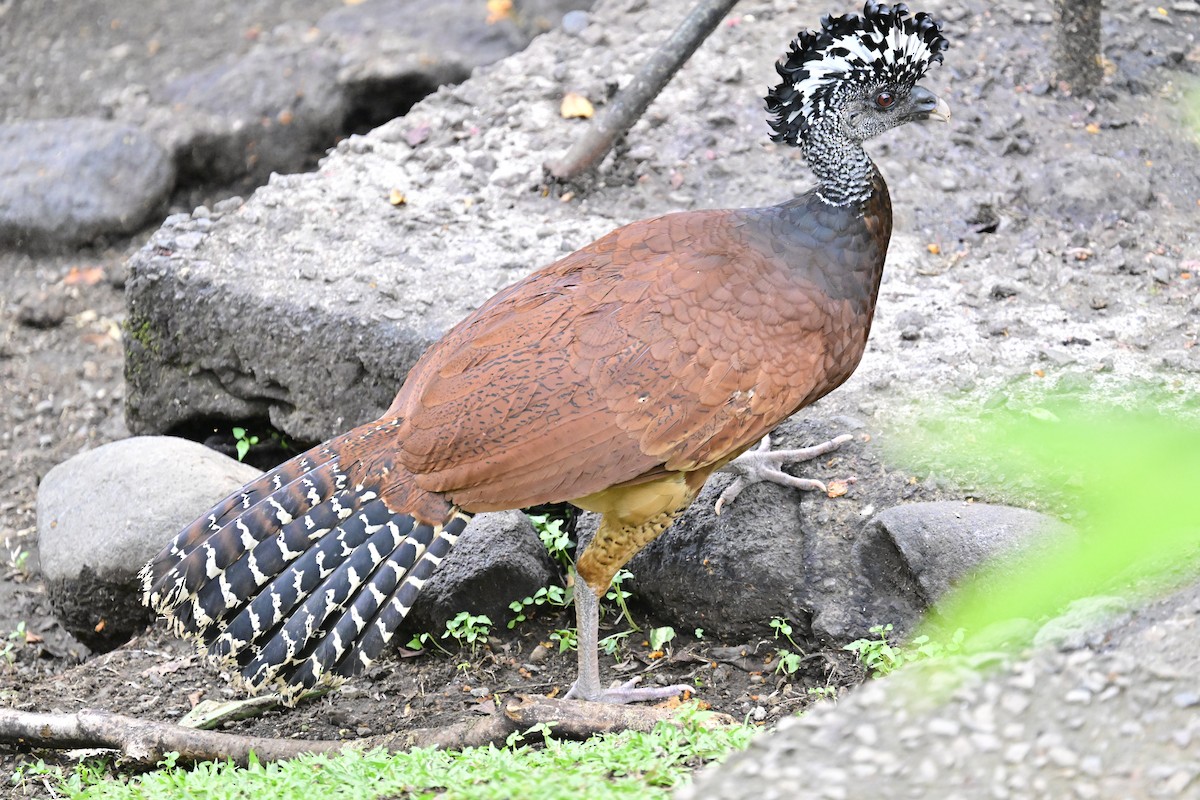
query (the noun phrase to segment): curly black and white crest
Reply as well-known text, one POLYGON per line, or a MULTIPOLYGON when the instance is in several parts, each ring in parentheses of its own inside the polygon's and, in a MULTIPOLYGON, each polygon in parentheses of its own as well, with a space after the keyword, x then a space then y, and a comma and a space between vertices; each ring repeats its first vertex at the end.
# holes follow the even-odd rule
POLYGON ((824 16, 820 31, 804 30, 794 39, 787 57, 775 66, 783 81, 767 95, 767 109, 772 112, 772 140, 794 144, 809 128, 813 122, 837 104, 844 93, 885 85, 904 90, 911 89, 933 63, 941 63, 948 42, 941 34, 941 24, 922 11, 911 17, 905 4, 888 5, 867 0, 862 15, 824 16))

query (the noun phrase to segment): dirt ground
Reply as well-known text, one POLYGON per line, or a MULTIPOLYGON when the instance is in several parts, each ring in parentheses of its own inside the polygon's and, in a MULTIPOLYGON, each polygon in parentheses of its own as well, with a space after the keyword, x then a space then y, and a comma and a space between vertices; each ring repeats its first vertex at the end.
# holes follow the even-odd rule
MULTIPOLYGON (((1121 3, 1106 4, 1107 86, 1091 101, 1062 94, 1033 54, 1051 32, 1032 4, 966 2, 929 4, 971 39, 947 54, 947 69, 962 96, 1020 98, 1022 111, 997 107, 957 113, 940 160, 916 187, 892 179, 899 223, 958 257, 967 277, 931 276, 932 281, 975 280, 999 304, 989 323, 994 338, 1047 346, 1051 364, 1063 352, 1109 347, 1146 365, 1144 372, 1169 389, 1200 369, 1194 351, 1200 325, 1200 157, 1195 130, 1186 129, 1183 97, 1200 73, 1200 13, 1121 3), (1115 343, 1048 335, 1038 316, 1049 293, 1062 307, 1062 326, 1136 305, 1143 328, 1114 332, 1115 343), (1088 161, 1118 160, 1126 174, 1117 188, 1089 186, 1088 161)), ((158 627, 113 653, 94 657, 55 623, 37 574, 35 487, 47 470, 76 453, 128 435, 122 419, 123 263, 145 235, 134 240, 52 257, 0 252, 0 623, 0 692, 9 708, 65 711, 96 706, 161 720, 176 720, 198 699, 232 697, 235 693, 185 646, 158 627)), ((253 734, 333 738, 444 724, 486 711, 498 693, 565 689, 574 675, 574 656, 543 646, 552 630, 574 624, 565 613, 544 615, 509 634, 500 624, 495 637, 477 654, 427 655, 382 664, 338 693, 233 726, 253 734)), ((842 653, 816 653, 793 678, 778 677, 766 657, 775 644, 731 643, 698 642, 681 631, 669 657, 652 657, 641 636, 604 669, 627 675, 649 670, 648 681, 695 683, 714 709, 766 722, 813 702, 812 687, 853 685, 863 675, 842 653)), ((127 31, 134 41, 176 41, 211 24, 203 3, 171 5, 171 22, 154 28, 155 13, 139 15, 152 28, 127 31)), ((32 102, 30 116, 86 112, 91 95, 67 90, 72 72, 59 68, 46 74, 64 87, 60 100, 32 102)), ((234 33, 272 22, 274 12, 252 3, 251 16, 221 21, 234 33)), ((86 26, 67 19, 50 58, 63 59, 86 26)), ((29 45, 4 57, 9 86, 27 71, 12 59, 37 59, 43 51, 29 45)), ((895 138, 875 149, 891 165, 904 164, 903 146, 895 138)), ((292 14, 314 19, 329 2, 289 5, 292 14)), ((77 47, 109 53, 111 25, 100 44, 85 37, 77 47)), ((0 773, 6 774, 23 755, 0 751, 0 773)), ((11 104, 27 102, 10 92, 3 119, 19 117, 11 104)), ((29 96, 55 92, 54 83, 29 88, 29 96)), ((188 210, 196 198, 187 197, 172 210, 188 210)), ((914 342, 902 334, 892 352, 914 342)), ((754 176, 730 175, 728 181, 752 181, 754 176)))

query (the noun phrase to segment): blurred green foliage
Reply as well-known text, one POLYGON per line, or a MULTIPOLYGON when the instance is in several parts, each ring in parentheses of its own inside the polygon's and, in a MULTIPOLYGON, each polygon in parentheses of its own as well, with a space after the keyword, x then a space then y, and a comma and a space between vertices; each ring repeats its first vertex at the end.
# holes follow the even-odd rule
POLYGON ((1066 396, 1021 409, 999 408, 975 419, 959 418, 936 425, 937 431, 911 435, 903 448, 912 463, 928 459, 928 452, 936 452, 936 462, 953 480, 967 474, 977 487, 1011 485, 1016 475, 1054 500, 1049 504, 1078 530, 1079 539, 1058 542, 979 575, 939 602, 939 615, 918 632, 967 630, 968 640, 1001 622, 1017 619, 1039 621, 1056 615, 1073 600, 1104 593, 1143 597, 1169 589, 1200 574, 1200 420, 1157 409, 1171 405, 1148 402, 1136 408, 1088 405, 1066 396))

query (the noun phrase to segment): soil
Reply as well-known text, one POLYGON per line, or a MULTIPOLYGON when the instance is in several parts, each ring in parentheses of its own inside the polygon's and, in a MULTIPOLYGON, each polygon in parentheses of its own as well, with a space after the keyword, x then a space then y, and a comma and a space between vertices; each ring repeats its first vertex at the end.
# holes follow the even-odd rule
MULTIPOLYGON (((942 292, 939 313, 993 327, 996 339, 1019 341, 1053 365, 1063 352, 1091 349, 1085 380, 1115 369, 1186 393, 1200 370, 1193 352, 1200 326, 1200 160, 1195 129, 1187 129, 1181 98, 1200 72, 1199 15, 1185 2, 1178 11, 1120 2, 1105 4, 1107 75, 1104 87, 1091 99, 1073 97, 1055 84, 1043 58, 1052 30, 1034 3, 931 2, 930 11, 947 18, 959 38, 934 86, 952 81, 956 97, 974 99, 952 125, 940 157, 918 181, 895 137, 874 148, 892 181, 898 224, 948 255, 943 273, 904 277, 926 293, 942 292), (950 311, 965 286, 995 306, 986 319, 950 311), (1125 181, 1116 188, 1075 185, 1095 180, 1094 162, 1118 160, 1125 181), (1129 308, 1110 335, 1059 335, 1076 327, 1093 331, 1129 308), (1058 317, 1046 320, 1048 296, 1058 317)), ((149 232, 132 240, 51 257, 0 252, 0 565, 0 649, 0 690, 10 708, 64 711, 96 706, 154 719, 176 720, 198 700, 233 697, 236 693, 184 644, 157 627, 112 653, 94 656, 57 626, 37 574, 36 488, 41 475, 76 453, 128 435, 122 419, 123 263, 149 232)), ((546 646, 551 631, 574 623, 565 613, 544 615, 509 632, 500 628, 479 652, 404 658, 403 669, 388 661, 334 694, 232 725, 230 729, 259 735, 334 738, 445 724, 489 710, 495 697, 513 691, 563 691, 574 677, 574 656, 546 646)), ((1 119, 96 111, 96 97, 144 68, 146 41, 198 58, 203 46, 237 49, 251 32, 286 18, 275 3, 243 4, 245 11, 215 14, 212 3, 118 3, 137 26, 108 20, 44 19, 43 38, 12 39, 33 13, 18 2, 0 6, 1 119), (76 79, 82 62, 93 79, 85 91, 76 79), (29 65, 52 63, 35 82, 29 65), (107 62, 117 50, 125 60, 122 70, 107 62)), ((633 636, 619 659, 601 659, 607 675, 647 674, 647 681, 696 683, 703 699, 720 711, 766 723, 815 701, 810 688, 854 685, 863 675, 843 652, 815 652, 795 676, 781 677, 766 660, 776 642, 710 642, 680 632, 665 658, 651 654, 643 636, 633 636)), ((926 349, 955 339, 951 322, 890 319, 881 300, 881 330, 897 334, 882 350, 896 354, 923 337, 926 349)), ((286 17, 313 20, 336 2, 288 2, 286 17)), ((752 186, 754 175, 726 174, 721 196, 752 186)), ((2 770, 11 770, 25 755, 4 750, 2 770)), ((947 357, 985 363, 948 345, 947 357)), ((190 210, 196 197, 181 198, 172 211, 190 210)), ((872 379, 886 390, 888 369, 872 379)), ((609 614, 609 632, 625 629, 609 614)))

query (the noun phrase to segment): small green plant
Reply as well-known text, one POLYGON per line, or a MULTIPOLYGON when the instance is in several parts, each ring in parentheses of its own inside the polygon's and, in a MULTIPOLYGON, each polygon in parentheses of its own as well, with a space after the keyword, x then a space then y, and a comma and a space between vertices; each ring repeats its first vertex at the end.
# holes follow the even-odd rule
POLYGON ((550 555, 565 569, 573 567, 572 553, 575 543, 563 528, 563 520, 555 518, 551 519, 548 515, 530 515, 529 519, 540 539, 550 555))
POLYGON ((810 687, 805 691, 809 696, 819 700, 826 699, 832 699, 836 700, 838 693, 838 687, 826 685, 827 686, 810 687))
POLYGON ((632 573, 625 569, 620 569, 613 577, 609 591, 605 595, 605 599, 616 603, 628 625, 636 632, 641 632, 641 628, 633 619, 626 602, 627 597, 631 596, 631 592, 623 588, 625 582, 634 580, 632 573))
POLYGON ((617 632, 600 639, 599 646, 608 656, 615 657, 623 648, 629 636, 635 632, 631 628, 623 631, 617 632))
POLYGON ((560 653, 566 652, 570 650, 576 650, 578 646, 578 639, 577 630, 573 628, 557 629, 549 635, 550 639, 558 643, 560 653))
MULTIPOLYGON (((490 633, 492 622, 486 615, 473 615, 466 611, 462 611, 446 623, 445 629, 440 638, 445 639, 450 638, 455 640, 460 647, 470 647, 473 656, 479 644, 485 641, 490 633)), ((413 636, 405 646, 412 650, 423 650, 433 646, 447 655, 454 655, 429 633, 421 633, 413 636)))
POLYGON ((888 637, 894 627, 891 623, 884 625, 877 625, 870 628, 870 632, 876 636, 872 639, 862 638, 845 645, 843 649, 855 653, 862 665, 872 672, 872 677, 881 677, 890 673, 900 666, 905 660, 903 654, 889 642, 888 637))
POLYGON ((651 628, 648 635, 649 645, 652 651, 663 651, 668 643, 672 641, 676 636, 676 632, 673 627, 667 626, 651 628))
POLYGON ((441 638, 452 638, 462 646, 469 646, 473 655, 479 644, 485 641, 489 635, 492 622, 486 615, 473 615, 466 611, 461 611, 455 617, 447 622, 446 629, 441 638))
POLYGON ((429 633, 421 633, 413 636, 405 645, 409 650, 424 650, 431 646, 439 650, 447 656, 453 655, 445 648, 429 633))
POLYGON ((26 625, 26 621, 19 621, 15 629, 8 634, 7 639, 2 650, 0 650, 0 656, 10 665, 14 664, 16 656, 15 653, 18 642, 22 644, 27 640, 26 625))
POLYGON ((778 649, 775 654, 776 662, 775 673, 780 674, 793 675, 798 672, 803 662, 803 655, 786 649, 778 649))
POLYGON ((770 625, 774 631, 775 639, 784 638, 796 649, 800 649, 796 642, 792 638, 793 629, 790 623, 787 619, 777 615, 771 618, 770 625))
POLYGON ((9 567, 17 573, 23 574, 27 574, 27 564, 30 554, 29 550, 24 550, 19 547, 13 548, 8 548, 9 556, 9 567))
POLYGON ((698 639, 704 639, 704 629, 697 627, 694 632, 695 637, 698 639))
POLYGON ((775 674, 794 675, 800 668, 805 657, 802 650, 792 637, 793 629, 790 623, 787 619, 777 615, 771 618, 770 624, 774 631, 774 635, 777 640, 784 639, 796 650, 785 648, 777 648, 774 657, 776 661, 775 674))
POLYGON ((536 590, 533 596, 528 596, 520 600, 516 600, 509 604, 509 608, 514 612, 515 617, 507 623, 507 628, 512 629, 518 624, 526 621, 532 614, 535 607, 546 605, 554 607, 565 607, 570 601, 567 590, 560 586, 553 585, 536 590))
POLYGON ((939 658, 957 653, 960 649, 965 636, 965 629, 958 628, 948 642, 935 642, 927 635, 919 635, 903 646, 893 645, 888 638, 895 627, 891 624, 871 626, 870 631, 877 638, 871 639, 859 639, 847 645, 842 649, 856 653, 863 666, 870 670, 873 677, 881 677, 892 672, 905 664, 926 659, 939 658))
POLYGON ((249 435, 245 427, 233 427, 232 431, 235 441, 235 447, 238 461, 243 461, 251 448, 260 442, 258 435, 249 435))
POLYGON ((508 736, 506 740, 506 747, 513 748, 524 742, 526 738, 534 734, 540 734, 542 738, 542 744, 548 745, 551 740, 552 728, 560 723, 553 721, 548 722, 539 722, 523 732, 515 731, 508 736))

